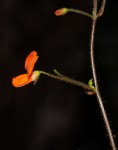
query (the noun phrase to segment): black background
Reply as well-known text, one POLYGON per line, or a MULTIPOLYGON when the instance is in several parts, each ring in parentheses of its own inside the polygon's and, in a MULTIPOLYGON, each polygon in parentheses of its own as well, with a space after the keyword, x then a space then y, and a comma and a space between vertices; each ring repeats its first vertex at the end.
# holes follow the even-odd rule
MULTIPOLYGON (((89 49, 91 26, 91 20, 87 17, 71 13, 64 16, 58 17, 54 16, 54 11, 62 7, 74 8, 84 10, 91 13, 92 9, 92 0, 62 0, 35 0, 31 1, 27 0, 1 0, 0 3, 0 139, 0 149, 3 150, 60 150, 111 150, 99 107, 95 96, 90 96, 86 95, 84 90, 79 87, 54 80, 42 75, 36 85, 30 84, 21 88, 14 88, 11 83, 13 77, 26 72, 24 68, 24 62, 26 57, 32 50, 36 50, 39 56, 39 58, 35 66, 35 70, 42 70, 53 73, 53 69, 57 69, 60 72, 73 78, 86 83, 92 77, 90 64, 89 49)), ((118 3, 117 1, 107 0, 107 2, 104 15, 98 20, 96 29, 95 40, 95 55, 98 78, 101 93, 111 126, 113 132, 116 137, 115 140, 117 144, 118 128, 118 98, 117 94, 118 76, 118 63, 117 59, 118 55, 118 19, 117 10, 118 3)), ((99 0, 99 5, 102 3, 99 0)))

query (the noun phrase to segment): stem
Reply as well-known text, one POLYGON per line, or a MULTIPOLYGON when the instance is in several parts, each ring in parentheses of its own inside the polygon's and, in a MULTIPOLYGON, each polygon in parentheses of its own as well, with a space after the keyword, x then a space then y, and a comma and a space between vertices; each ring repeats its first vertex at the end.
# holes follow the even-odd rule
MULTIPOLYGON (((110 127, 110 123, 109 123, 107 115, 103 104, 101 96, 99 90, 97 78, 95 65, 94 56, 94 40, 95 30, 97 18, 97 0, 93 0, 93 16, 92 29, 91 33, 90 48, 90 54, 91 64, 93 77, 96 91, 96 96, 98 101, 102 116, 103 116, 103 118, 107 132, 110 142, 110 143, 112 150, 116 150, 116 146, 114 140, 112 132, 110 127)), ((105 5, 105 0, 103 4, 105 5)), ((104 8, 103 5, 102 8, 104 8)))
POLYGON ((103 12, 104 14, 105 3, 106 5, 106 0, 103 0, 102 3, 102 4, 98 13, 97 14, 98 17, 102 16, 103 12))
POLYGON ((94 17, 90 14, 86 12, 80 10, 74 9, 69 8, 68 11, 71 12, 78 13, 85 16, 90 17, 92 20, 93 18, 94 17))
POLYGON ((59 76, 64 78, 68 78, 68 77, 60 73, 55 69, 53 70, 55 74, 59 76))
POLYGON ((91 87, 88 85, 76 80, 72 79, 61 74, 61 76, 57 76, 43 71, 40 71, 40 73, 52 78, 57 79, 61 81, 62 81, 75 85, 79 86, 86 90, 93 91, 95 94, 95 89, 91 87))

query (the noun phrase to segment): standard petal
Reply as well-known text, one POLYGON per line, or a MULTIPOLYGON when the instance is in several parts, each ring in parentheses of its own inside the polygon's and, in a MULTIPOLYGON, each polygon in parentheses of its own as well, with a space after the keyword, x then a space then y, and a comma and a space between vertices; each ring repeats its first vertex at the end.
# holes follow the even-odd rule
POLYGON ((38 58, 37 53, 36 51, 32 51, 27 57, 25 61, 25 68, 28 74, 28 77, 31 75, 35 64, 38 58))
POLYGON ((16 77, 15 76, 12 80, 12 83, 14 87, 21 87, 30 83, 33 81, 32 78, 28 78, 28 74, 23 74, 21 75, 20 75, 16 77))

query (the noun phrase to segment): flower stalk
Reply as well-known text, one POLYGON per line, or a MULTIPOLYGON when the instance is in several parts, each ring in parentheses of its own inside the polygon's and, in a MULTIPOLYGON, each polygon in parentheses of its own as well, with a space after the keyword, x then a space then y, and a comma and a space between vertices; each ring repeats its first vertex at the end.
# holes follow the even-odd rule
POLYGON ((95 88, 88 85, 84 83, 73 79, 61 74, 56 70, 53 71, 58 75, 51 74, 43 71, 40 71, 40 76, 42 74, 47 76, 51 78, 57 79, 58 80, 63 81, 67 83, 71 83, 70 84, 82 87, 84 90, 92 91, 94 94, 96 92, 95 88))

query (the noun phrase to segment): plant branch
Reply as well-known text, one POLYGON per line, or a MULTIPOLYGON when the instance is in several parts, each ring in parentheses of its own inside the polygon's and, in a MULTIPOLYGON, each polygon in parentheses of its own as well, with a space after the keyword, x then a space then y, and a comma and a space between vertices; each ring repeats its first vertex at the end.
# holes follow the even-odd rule
MULTIPOLYGON (((103 116, 103 118, 107 132, 110 142, 110 143, 112 150, 116 150, 116 147, 113 136, 110 126, 106 112, 103 104, 101 96, 99 90, 97 78, 95 65, 94 56, 94 40, 95 30, 97 18, 97 0, 93 0, 93 16, 92 29, 91 33, 90 46, 90 55, 91 63, 93 78, 95 86, 96 92, 96 96, 98 101, 102 116, 103 116)), ((101 9, 103 10, 101 11, 102 13, 99 14, 100 17, 100 14, 104 13, 103 12, 104 6, 105 8, 105 0, 103 0, 103 3, 101 9)))
POLYGON ((68 11, 71 12, 77 13, 88 17, 92 19, 93 19, 93 16, 90 14, 86 12, 80 10, 69 8, 68 7, 68 11))
POLYGON ((47 76, 58 80, 63 81, 67 83, 68 83, 82 87, 83 89, 91 91, 95 93, 95 88, 93 88, 86 84, 76 80, 70 78, 64 75, 63 75, 56 71, 56 72, 58 75, 57 76, 43 71, 40 71, 40 74, 43 74, 47 76))
POLYGON ((97 14, 98 18, 99 17, 103 15, 106 2, 106 0, 103 0, 102 3, 102 4, 98 13, 97 14))

